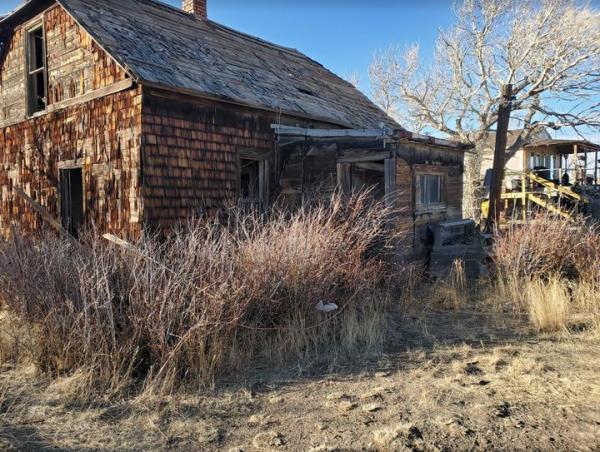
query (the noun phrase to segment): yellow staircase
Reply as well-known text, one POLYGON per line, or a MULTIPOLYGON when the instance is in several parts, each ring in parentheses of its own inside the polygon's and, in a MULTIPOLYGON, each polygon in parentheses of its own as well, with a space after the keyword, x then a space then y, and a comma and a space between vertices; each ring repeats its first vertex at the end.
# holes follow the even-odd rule
MULTIPOLYGON (((560 185, 539 176, 531 171, 519 173, 510 172, 513 175, 517 174, 521 176, 521 191, 503 192, 500 198, 507 203, 509 199, 515 202, 520 202, 523 215, 523 220, 526 221, 526 216, 529 204, 532 203, 564 218, 569 220, 574 221, 584 204, 589 203, 589 200, 575 192, 570 187, 560 185), (566 209, 551 199, 556 195, 561 199, 566 199, 572 202, 576 207, 573 209, 566 209), (537 183, 543 190, 527 191, 527 181, 530 187, 537 183)), ((483 218, 487 218, 489 210, 489 200, 484 200, 481 205, 483 218)))

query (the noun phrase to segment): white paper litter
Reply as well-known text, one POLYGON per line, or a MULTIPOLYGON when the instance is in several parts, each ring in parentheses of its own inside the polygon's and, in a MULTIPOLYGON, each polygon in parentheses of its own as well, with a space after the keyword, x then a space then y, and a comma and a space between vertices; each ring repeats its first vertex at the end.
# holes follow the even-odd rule
POLYGON ((334 303, 323 302, 322 300, 317 303, 316 308, 318 311, 325 312, 330 312, 334 311, 338 309, 338 306, 334 303))

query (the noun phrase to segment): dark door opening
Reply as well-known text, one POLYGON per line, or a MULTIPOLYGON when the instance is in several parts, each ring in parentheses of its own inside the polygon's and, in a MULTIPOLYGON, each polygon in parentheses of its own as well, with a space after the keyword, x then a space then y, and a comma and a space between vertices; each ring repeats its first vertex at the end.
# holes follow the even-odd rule
POLYGON ((83 197, 83 181, 81 168, 72 168, 68 169, 64 169, 60 171, 60 189, 61 211, 61 221, 64 228, 74 237, 78 237, 79 231, 84 222, 83 197))

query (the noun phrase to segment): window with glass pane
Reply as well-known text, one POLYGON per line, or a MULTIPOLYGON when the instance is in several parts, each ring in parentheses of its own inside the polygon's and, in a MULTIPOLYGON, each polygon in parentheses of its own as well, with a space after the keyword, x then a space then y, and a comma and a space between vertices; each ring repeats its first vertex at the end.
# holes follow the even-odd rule
POLYGON ((443 203, 442 182, 442 175, 423 174, 425 175, 419 175, 419 185, 420 189, 419 198, 419 204, 423 205, 438 204, 443 203))
POLYGON ((43 30, 42 26, 29 31, 27 35, 28 61, 28 108, 29 114, 44 110, 47 102, 46 71, 45 65, 46 53, 43 30))

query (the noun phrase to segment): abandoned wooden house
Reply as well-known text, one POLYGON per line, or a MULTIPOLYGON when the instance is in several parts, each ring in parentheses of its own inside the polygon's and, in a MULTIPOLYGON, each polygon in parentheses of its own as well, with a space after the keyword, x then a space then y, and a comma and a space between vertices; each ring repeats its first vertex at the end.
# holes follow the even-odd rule
POLYGON ((183 11, 153 0, 31 0, 0 20, 0 231, 7 235, 13 222, 28 230, 39 229, 49 215, 73 233, 86 224, 123 237, 137 237, 145 230, 166 230, 196 214, 210 214, 238 202, 265 205, 276 198, 295 202, 313 190, 331 191, 339 183, 348 191, 374 185, 374 195, 386 198, 402 211, 397 223, 411 232, 416 246, 428 222, 461 218, 464 145, 413 134, 400 127, 354 87, 298 51, 278 46, 233 30, 207 19, 206 0, 183 0, 183 11))

